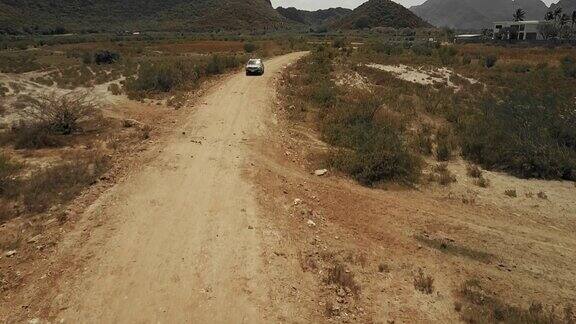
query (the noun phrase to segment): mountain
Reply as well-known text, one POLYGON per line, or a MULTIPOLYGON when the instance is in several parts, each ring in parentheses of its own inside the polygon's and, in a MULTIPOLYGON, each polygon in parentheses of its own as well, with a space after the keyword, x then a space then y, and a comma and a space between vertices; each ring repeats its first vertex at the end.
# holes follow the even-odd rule
POLYGON ((380 27, 409 28, 427 27, 431 26, 406 8, 390 0, 369 0, 354 10, 348 15, 331 24, 331 27, 337 29, 358 29, 380 27))
POLYGON ((518 8, 522 8, 526 13, 526 19, 543 19, 548 7, 540 0, 484 0, 480 1, 476 0, 429 0, 421 5, 409 8, 416 14, 433 25, 440 27, 448 27, 458 29, 475 29, 490 28, 493 21, 504 20, 511 20, 514 13, 518 8))
POLYGON ((329 24, 351 13, 353 11, 350 9, 342 8, 340 7, 314 11, 310 11, 300 10, 293 7, 285 8, 279 7, 275 9, 279 12, 279 14, 291 21, 307 25, 314 26, 319 26, 329 24))
POLYGON ((274 10, 269 0, 0 0, 0 32, 17 32, 23 30, 44 31, 58 28, 70 31, 95 30, 115 31, 130 30, 179 30, 202 31, 251 29, 262 29, 279 28, 287 24, 287 20, 274 10))

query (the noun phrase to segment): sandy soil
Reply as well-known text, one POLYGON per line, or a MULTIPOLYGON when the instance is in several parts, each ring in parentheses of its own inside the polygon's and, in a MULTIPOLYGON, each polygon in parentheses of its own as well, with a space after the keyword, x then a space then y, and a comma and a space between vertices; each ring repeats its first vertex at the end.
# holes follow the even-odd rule
POLYGON ((5 110, 0 121, 0 128, 4 128, 24 118, 23 117, 20 110, 30 105, 27 100, 34 98, 38 98, 54 96, 62 96, 71 93, 87 93, 90 101, 102 107, 116 106, 126 104, 130 101, 125 95, 113 95, 108 89, 109 85, 113 83, 117 84, 125 79, 124 77, 90 87, 78 87, 74 90, 59 88, 56 84, 49 86, 35 82, 33 78, 43 77, 50 72, 30 72, 17 74, 11 73, 0 73, 0 84, 4 85, 8 90, 4 96, 0 97, 0 104, 5 110))
POLYGON ((454 72, 447 68, 442 68, 434 70, 428 70, 421 68, 416 68, 401 64, 399 65, 386 65, 372 63, 365 65, 368 67, 392 73, 399 79, 414 83, 425 85, 444 84, 458 91, 462 88, 453 82, 453 78, 454 76, 471 84, 475 84, 479 82, 474 79, 464 77, 454 72))

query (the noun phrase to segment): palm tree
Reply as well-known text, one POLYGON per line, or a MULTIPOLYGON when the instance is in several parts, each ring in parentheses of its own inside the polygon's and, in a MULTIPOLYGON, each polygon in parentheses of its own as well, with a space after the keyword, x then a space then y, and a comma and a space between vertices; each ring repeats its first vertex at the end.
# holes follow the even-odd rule
POLYGON ((514 20, 514 21, 518 22, 520 21, 524 21, 526 14, 526 13, 522 8, 518 8, 520 9, 517 9, 513 16, 514 20))
POLYGON ((563 8, 559 7, 555 9, 553 13, 555 19, 558 19, 562 17, 563 8))
POLYGON ((559 22, 560 26, 564 26, 568 24, 571 20, 571 18, 566 14, 562 14, 561 18, 560 16, 559 22))
POLYGON ((555 19, 555 16, 553 11, 548 11, 545 16, 545 20, 547 21, 551 21, 555 19))

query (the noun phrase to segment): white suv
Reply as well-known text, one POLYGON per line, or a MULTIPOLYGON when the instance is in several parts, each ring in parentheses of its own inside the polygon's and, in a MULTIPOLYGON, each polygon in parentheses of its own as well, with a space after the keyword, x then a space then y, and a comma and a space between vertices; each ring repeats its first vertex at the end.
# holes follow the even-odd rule
POLYGON ((254 74, 259 75, 263 75, 264 73, 264 65, 262 60, 260 59, 250 59, 247 64, 246 67, 246 75, 252 75, 254 74))

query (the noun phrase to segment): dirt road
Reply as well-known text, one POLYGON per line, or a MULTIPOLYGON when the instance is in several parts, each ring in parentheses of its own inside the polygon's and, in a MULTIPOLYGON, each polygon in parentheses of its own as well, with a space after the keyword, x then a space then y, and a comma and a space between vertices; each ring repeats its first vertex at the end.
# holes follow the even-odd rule
POLYGON ((304 54, 296 53, 272 59, 267 62, 267 73, 262 77, 247 77, 242 73, 231 76, 205 96, 187 123, 162 150, 160 157, 113 191, 95 212, 113 215, 118 221, 112 234, 100 247, 81 275, 62 293, 67 305, 58 317, 72 323, 137 323, 150 322, 183 323, 253 323, 271 321, 266 310, 270 308, 269 291, 273 288, 263 265, 262 249, 264 244, 259 226, 259 214, 252 186, 241 177, 243 168, 248 164, 250 139, 265 135, 266 121, 273 96, 272 79, 286 64, 293 62, 304 54))

